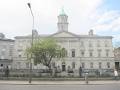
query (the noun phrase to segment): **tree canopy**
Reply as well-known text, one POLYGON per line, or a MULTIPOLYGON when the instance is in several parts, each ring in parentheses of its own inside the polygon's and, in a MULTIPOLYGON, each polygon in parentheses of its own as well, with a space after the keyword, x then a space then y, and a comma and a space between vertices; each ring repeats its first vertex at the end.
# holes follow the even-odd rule
POLYGON ((41 40, 37 40, 34 42, 32 47, 28 48, 27 49, 27 54, 32 54, 32 58, 34 59, 34 63, 35 65, 40 63, 48 67, 49 69, 50 67, 50 65, 53 58, 57 57, 58 58, 62 58, 66 56, 66 52, 65 48, 61 48, 56 42, 54 39, 50 38, 48 38, 41 40))

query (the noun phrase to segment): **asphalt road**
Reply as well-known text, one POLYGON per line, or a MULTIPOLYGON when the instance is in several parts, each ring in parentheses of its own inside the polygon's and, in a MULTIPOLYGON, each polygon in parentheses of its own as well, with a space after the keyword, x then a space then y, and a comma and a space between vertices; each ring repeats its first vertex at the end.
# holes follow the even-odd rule
POLYGON ((120 90, 120 85, 118 84, 113 84, 99 85, 2 85, 1 83, 0 88, 0 90, 120 90))

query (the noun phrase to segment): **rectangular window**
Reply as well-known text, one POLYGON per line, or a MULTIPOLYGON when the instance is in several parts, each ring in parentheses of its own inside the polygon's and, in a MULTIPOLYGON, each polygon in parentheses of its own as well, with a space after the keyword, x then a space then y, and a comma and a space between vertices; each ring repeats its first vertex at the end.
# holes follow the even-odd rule
POLYGON ((107 68, 110 68, 110 62, 107 62, 107 68))
POLYGON ((101 50, 98 50, 98 57, 101 57, 101 50))
POLYGON ((106 52, 106 57, 108 57, 108 52, 106 52))
POLYGON ((100 41, 97 41, 97 47, 100 47, 100 41))
POLYGON ((99 69, 103 68, 102 67, 102 63, 100 61, 99 63, 99 69))
POLYGON ((85 42, 81 41, 81 45, 79 46, 84 47, 84 43, 85 42))
POLYGON ((90 68, 93 68, 93 62, 90 63, 90 68))
POLYGON ((93 52, 90 52, 89 55, 91 58, 93 56, 93 52))
POLYGON ((98 52, 98 57, 101 57, 101 52, 98 52))
POLYGON ((75 62, 72 62, 72 69, 75 69, 75 62))
POLYGON ((105 43, 105 47, 108 47, 108 43, 106 41, 105 43))
POLYGON ((72 53, 72 57, 75 57, 75 50, 73 48, 72 53))
POLYGON ((27 61, 26 66, 26 68, 29 68, 29 63, 27 61))
POLYGON ((83 61, 82 66, 82 68, 85 68, 85 63, 83 61))
POLYGON ((89 43, 89 47, 92 47, 92 43, 90 41, 89 43))
POLYGON ((84 57, 84 51, 81 51, 81 56, 84 57))
POLYGON ((106 57, 110 56, 109 55, 109 50, 106 50, 106 57))

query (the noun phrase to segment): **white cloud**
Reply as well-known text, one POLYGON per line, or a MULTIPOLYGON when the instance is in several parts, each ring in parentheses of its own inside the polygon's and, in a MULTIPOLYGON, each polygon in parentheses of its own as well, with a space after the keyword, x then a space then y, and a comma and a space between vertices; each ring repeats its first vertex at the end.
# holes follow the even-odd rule
POLYGON ((31 33, 32 25, 32 16, 30 15, 30 11, 27 5, 27 2, 30 1, 32 5, 32 9, 35 17, 35 26, 37 30, 38 28, 39 33, 53 33, 57 31, 57 16, 59 13, 62 6, 64 6, 65 11, 68 16, 69 24, 69 31, 80 34, 82 33, 86 33, 95 23, 99 16, 99 12, 98 7, 102 4, 104 0, 92 0, 92 2, 89 0, 1 0, 0 3, 0 10, 2 11, 0 15, 0 31, 6 34, 7 34, 8 37, 12 37, 18 35, 24 35, 29 34, 31 33))
POLYGON ((115 32, 120 30, 120 15, 119 17, 120 13, 119 11, 108 11, 104 13, 98 18, 98 21, 97 21, 95 26, 93 27, 97 32, 108 31, 109 32, 110 31, 115 32))

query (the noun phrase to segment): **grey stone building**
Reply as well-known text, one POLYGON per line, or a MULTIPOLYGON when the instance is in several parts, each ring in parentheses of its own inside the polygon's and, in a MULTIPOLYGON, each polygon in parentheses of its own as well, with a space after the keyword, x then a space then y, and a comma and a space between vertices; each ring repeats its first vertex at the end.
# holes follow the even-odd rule
MULTIPOLYGON (((68 31, 68 17, 65 13, 61 13, 58 17, 58 24, 57 22, 58 27, 58 31, 56 33, 49 35, 41 35, 35 34, 34 39, 39 38, 39 39, 43 39, 47 37, 50 37, 55 38, 55 39, 59 45, 67 50, 67 57, 64 58, 60 60, 57 59, 59 58, 54 58, 53 62, 50 64, 54 63, 55 66, 60 68, 62 72, 66 72, 69 70, 67 69, 72 69, 75 73, 77 77, 79 70, 80 67, 85 70, 107 70, 114 69, 115 65, 114 60, 114 55, 112 41, 112 36, 103 36, 95 35, 91 29, 88 33, 89 34, 83 35, 75 34, 68 31)), ((31 36, 27 35, 29 36, 16 36, 15 39, 15 45, 13 67, 14 68, 20 69, 29 68, 29 60, 27 60, 27 58, 25 54, 25 49, 29 46, 31 45, 31 36)), ((36 66, 33 65, 33 68, 36 69, 44 69, 46 68, 44 65, 40 64, 36 66)))
POLYGON ((13 56, 14 44, 14 40, 5 38, 5 35, 2 33, 0 33, 0 69, 2 69, 6 68, 7 65, 10 69, 12 66, 13 56))
POLYGON ((118 70, 120 70, 120 47, 114 49, 115 62, 115 68, 118 70))

